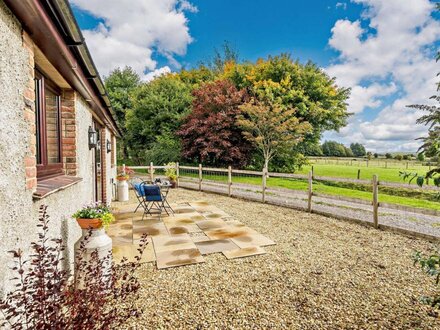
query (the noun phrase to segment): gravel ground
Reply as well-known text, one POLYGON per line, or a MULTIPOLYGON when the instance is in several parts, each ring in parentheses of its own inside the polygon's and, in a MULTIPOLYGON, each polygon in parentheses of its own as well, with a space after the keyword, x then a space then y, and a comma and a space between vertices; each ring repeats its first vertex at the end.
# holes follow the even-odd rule
MULTIPOLYGON (((383 224, 389 226, 428 235, 440 237, 440 218, 435 216, 381 207, 379 209, 379 224, 383 224)), ((336 216, 340 216, 371 223, 373 222, 372 207, 373 206, 359 203, 333 199, 322 197, 313 197, 313 209, 319 211, 336 216)), ((305 209, 307 206, 307 197, 306 192, 297 191, 286 189, 277 189, 271 188, 267 190, 267 201, 292 207, 305 209)), ((261 188, 254 185, 234 184, 233 195, 253 200, 261 201, 261 188)), ((203 190, 213 192, 226 193, 227 189, 226 185, 213 182, 204 182, 203 186, 203 190)), ((183 181, 180 186, 186 187, 190 187, 194 189, 198 189, 198 183, 193 181, 183 181)))
POLYGON ((228 260, 221 254, 205 256, 205 263, 157 271, 152 263, 142 265, 139 271, 142 289, 139 303, 145 311, 140 319, 126 326, 131 329, 163 328, 180 329, 432 329, 440 329, 440 319, 431 308, 420 303, 419 296, 433 293, 435 288, 431 280, 412 264, 411 255, 414 250, 431 251, 435 246, 428 242, 317 215, 280 207, 181 189, 171 190, 170 201, 205 200, 219 207, 240 221, 277 242, 275 246, 265 247, 268 254, 240 259, 228 260))

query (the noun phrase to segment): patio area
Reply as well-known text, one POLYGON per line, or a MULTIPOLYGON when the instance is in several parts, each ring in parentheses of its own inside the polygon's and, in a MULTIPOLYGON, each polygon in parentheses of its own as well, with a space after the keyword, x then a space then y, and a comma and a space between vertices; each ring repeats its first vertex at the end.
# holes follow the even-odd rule
POLYGON ((137 204, 132 196, 130 203, 119 203, 114 206, 115 216, 115 222, 110 225, 107 231, 113 242, 113 256, 116 262, 120 261, 124 256, 132 260, 136 254, 142 234, 147 234, 149 243, 143 256, 142 262, 155 262, 158 269, 188 265, 204 262, 204 255, 220 253, 229 259, 265 254, 264 246, 275 245, 274 241, 251 228, 238 221, 216 206, 204 201, 177 201, 170 204, 175 214, 163 213, 161 217, 156 215, 143 217, 143 211, 141 207, 134 214, 137 204))
MULTIPOLYGON (((435 286, 431 279, 413 265, 411 256, 415 250, 427 252, 435 248, 435 244, 419 239, 410 238, 326 217, 276 206, 183 189, 173 189, 169 196, 172 206, 190 209, 182 202, 203 201, 208 204, 198 206, 216 207, 216 212, 206 210, 204 215, 224 213, 219 218, 227 223, 237 221, 273 241, 276 245, 264 246, 265 254, 241 258, 227 259, 223 253, 201 254, 204 261, 181 267, 158 269, 154 260, 154 241, 156 236, 152 235, 145 261, 138 271, 141 286, 138 304, 144 311, 140 319, 126 325, 127 329, 154 329, 158 328, 199 329, 228 328, 243 329, 258 328, 271 329, 431 329, 440 328, 440 320, 433 309, 420 302, 420 296, 434 294, 435 286)), ((125 229, 130 229, 130 220, 136 225, 138 215, 128 214, 136 206, 134 200, 128 204, 115 205, 118 209, 118 223, 122 226, 125 218, 125 229)), ((127 235, 125 245, 117 243, 116 248, 120 256, 133 249, 130 240, 139 240, 138 232, 135 228, 132 238, 127 235)), ((198 233, 186 233, 195 245, 198 237, 206 235, 204 230, 198 233)), ((189 213, 176 213, 177 219, 193 213, 192 209, 189 213)))

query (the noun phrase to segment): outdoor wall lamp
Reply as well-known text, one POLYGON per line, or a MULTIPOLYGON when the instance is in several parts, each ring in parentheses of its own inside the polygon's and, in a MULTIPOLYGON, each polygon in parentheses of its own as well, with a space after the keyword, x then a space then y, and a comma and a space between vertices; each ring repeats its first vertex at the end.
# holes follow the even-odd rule
POLYGON ((89 125, 88 134, 89 150, 96 147, 97 143, 97 133, 93 127, 89 125))
POLYGON ((110 140, 107 139, 106 144, 106 149, 107 153, 110 153, 112 149, 112 146, 110 140))

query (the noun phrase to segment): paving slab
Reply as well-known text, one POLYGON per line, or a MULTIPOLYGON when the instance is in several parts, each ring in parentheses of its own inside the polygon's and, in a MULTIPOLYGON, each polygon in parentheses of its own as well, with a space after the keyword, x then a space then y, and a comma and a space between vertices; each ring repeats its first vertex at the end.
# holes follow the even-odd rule
POLYGON ((262 248, 258 246, 253 246, 255 247, 248 247, 246 248, 233 250, 221 252, 226 256, 227 259, 232 259, 246 257, 264 254, 267 252, 262 248))
POLYGON ((133 239, 140 239, 145 232, 149 238, 150 237, 151 237, 163 235, 168 235, 168 231, 166 227, 163 223, 156 223, 148 224, 138 223, 134 223, 133 228, 133 239))
POLYGON ((154 248, 156 253, 161 252, 174 250, 178 250, 196 248, 196 247, 190 236, 187 234, 181 234, 173 236, 168 235, 152 237, 154 248))
POLYGON ((156 252, 157 268, 162 269, 173 267, 188 265, 204 262, 204 259, 199 250, 195 246, 195 248, 184 249, 167 251, 156 252))
POLYGON ((197 221, 196 223, 198 227, 204 231, 209 231, 211 230, 223 228, 228 226, 228 224, 224 221, 220 219, 216 219, 214 220, 209 220, 197 221))
POLYGON ((234 244, 232 240, 228 239, 223 239, 219 240, 208 240, 197 242, 195 242, 195 244, 203 256, 208 254, 224 252, 225 251, 235 250, 239 247, 235 244, 234 244))
POLYGON ((255 246, 266 246, 275 245, 276 243, 267 237, 260 234, 251 234, 249 235, 248 235, 232 238, 231 239, 237 246, 241 248, 245 248, 255 246))
MULTIPOLYGON (((112 248, 113 259, 116 264, 120 264, 123 258, 127 258, 129 262, 135 262, 135 257, 139 255, 139 244, 129 244, 131 245, 115 246, 112 248)), ((146 263, 155 261, 156 259, 152 243, 150 242, 145 248, 142 257, 140 261, 142 263, 146 263)))

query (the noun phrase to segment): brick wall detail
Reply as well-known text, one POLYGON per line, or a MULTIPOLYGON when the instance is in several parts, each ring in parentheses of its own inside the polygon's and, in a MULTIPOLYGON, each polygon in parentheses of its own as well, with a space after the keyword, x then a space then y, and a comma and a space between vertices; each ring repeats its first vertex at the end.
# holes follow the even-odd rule
POLYGON ((26 185, 26 189, 29 190, 35 191, 37 185, 36 154, 36 137, 35 104, 35 93, 34 70, 34 43, 28 34, 23 31, 22 38, 23 48, 27 51, 29 58, 27 66, 28 82, 23 94, 24 102, 24 117, 28 125, 30 133, 29 136, 29 147, 26 152, 24 159, 26 185))

